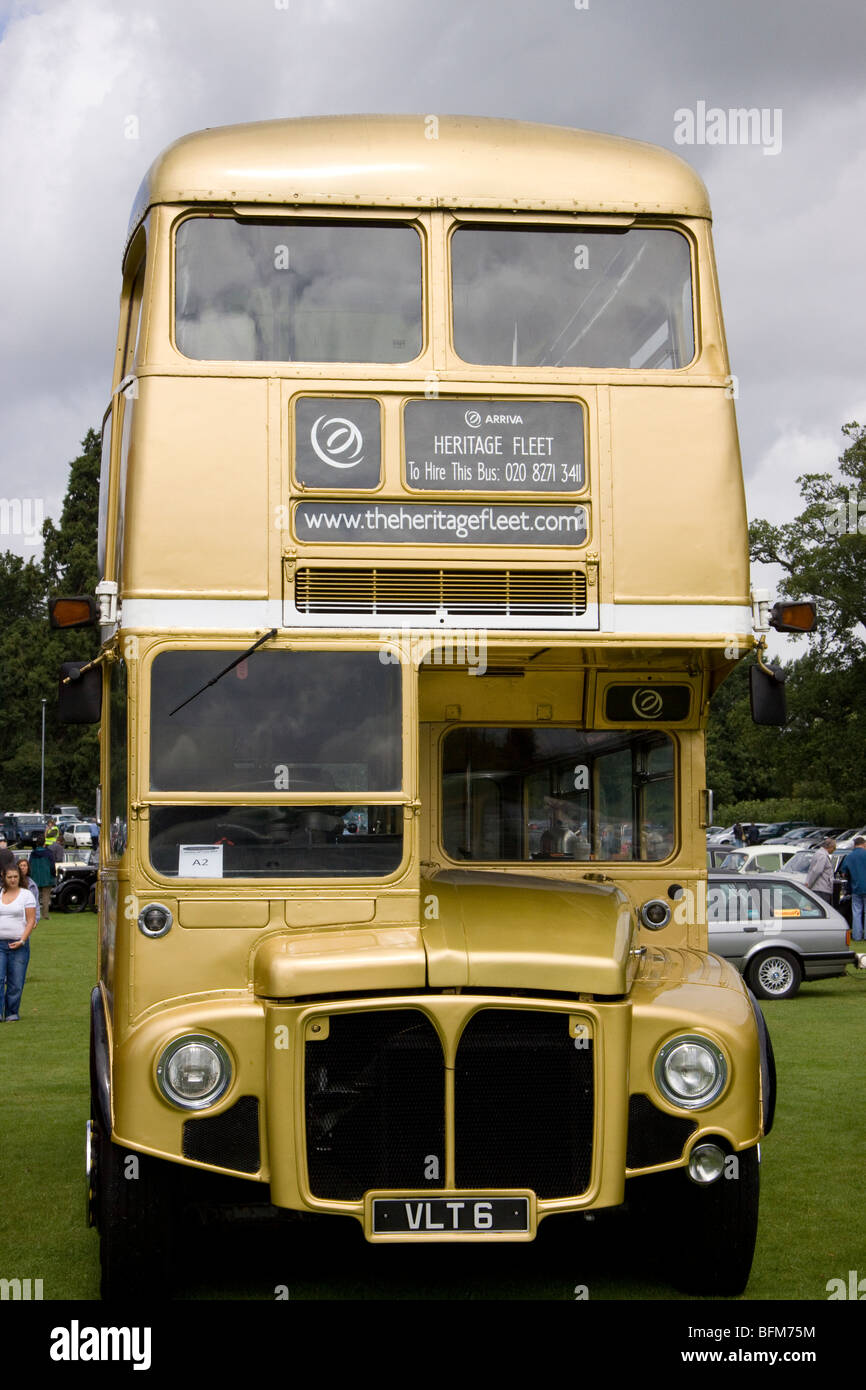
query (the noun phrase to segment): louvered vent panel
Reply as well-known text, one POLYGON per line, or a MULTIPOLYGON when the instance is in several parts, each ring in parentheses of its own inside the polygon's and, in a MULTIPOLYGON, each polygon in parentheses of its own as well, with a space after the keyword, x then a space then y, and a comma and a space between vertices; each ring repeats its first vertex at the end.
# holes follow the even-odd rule
POLYGON ((528 615, 580 616, 586 612, 586 574, 576 571, 563 572, 501 571, 487 572, 441 570, 304 568, 295 573, 295 605, 301 613, 433 614, 442 607, 451 614, 528 615))

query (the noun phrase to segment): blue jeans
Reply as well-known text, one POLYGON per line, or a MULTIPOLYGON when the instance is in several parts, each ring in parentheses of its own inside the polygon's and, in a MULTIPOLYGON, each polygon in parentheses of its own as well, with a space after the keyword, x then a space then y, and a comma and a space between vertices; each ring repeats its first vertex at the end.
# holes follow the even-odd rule
POLYGON ((30 944, 29 939, 26 943, 14 950, 10 949, 12 943, 7 940, 0 940, 0 1015, 6 1018, 18 1016, 23 988, 30 957, 30 944))
POLYGON ((852 941, 864 941, 864 920, 866 920, 866 895, 854 893, 851 898, 852 914, 852 941))

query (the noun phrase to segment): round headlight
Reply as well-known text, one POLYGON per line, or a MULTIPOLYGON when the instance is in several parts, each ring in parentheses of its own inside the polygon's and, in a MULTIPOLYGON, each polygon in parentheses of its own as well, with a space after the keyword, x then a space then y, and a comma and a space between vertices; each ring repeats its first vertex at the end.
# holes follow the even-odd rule
POLYGON ((231 1063, 226 1049, 214 1039, 203 1035, 188 1035, 174 1041, 161 1054, 157 1067, 157 1079, 161 1092, 172 1103, 184 1109, 200 1109, 214 1104, 224 1094, 231 1078, 231 1063))
POLYGON ((697 1108, 708 1105, 719 1095, 727 1080, 727 1065, 724 1055, 716 1045, 705 1038, 688 1035, 671 1040, 659 1051, 654 1068, 654 1078, 659 1089, 667 1100, 682 1108, 697 1108))
POLYGON ((667 925, 671 917, 671 910, 668 904, 662 899, 656 899, 645 902, 640 909, 641 923, 650 930, 661 930, 667 925))
POLYGON ((149 937, 162 937, 171 929, 173 918, 169 909, 159 903, 150 903, 141 909, 137 919, 140 932, 149 937))

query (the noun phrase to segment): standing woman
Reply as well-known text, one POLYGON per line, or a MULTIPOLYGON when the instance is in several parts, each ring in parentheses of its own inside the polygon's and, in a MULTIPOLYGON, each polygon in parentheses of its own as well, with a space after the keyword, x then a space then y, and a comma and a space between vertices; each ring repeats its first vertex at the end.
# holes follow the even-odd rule
POLYGON ((6 1021, 18 1021, 20 1002, 30 955, 29 937, 35 927, 36 915, 36 903, 32 893, 21 885, 20 870, 17 863, 6 868, 2 875, 2 891, 0 895, 0 1012, 6 1021))
POLYGON ((17 861, 21 874, 21 886, 31 892, 36 902, 36 924, 40 922, 41 912, 39 897, 39 889, 35 882, 30 875, 30 869, 29 862, 26 857, 22 857, 17 861))

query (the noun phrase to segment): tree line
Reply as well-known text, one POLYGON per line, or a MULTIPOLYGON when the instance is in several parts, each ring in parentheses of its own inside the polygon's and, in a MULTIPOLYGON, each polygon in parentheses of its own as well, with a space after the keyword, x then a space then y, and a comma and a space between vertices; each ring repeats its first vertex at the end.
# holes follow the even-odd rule
POLYGON ((47 598, 54 595, 94 594, 97 581, 97 528, 101 437, 91 428, 82 442, 80 455, 69 464, 69 478, 59 525, 47 519, 42 526, 43 557, 26 559, 10 551, 0 552, 0 611, 3 615, 0 636, 0 811, 30 811, 40 809, 42 702, 45 698, 45 808, 57 803, 77 804, 83 812, 94 810, 98 769, 98 741, 96 727, 63 725, 57 721, 57 694, 61 662, 68 660, 87 660, 97 653, 99 641, 97 628, 65 633, 48 629, 47 598))
POLYGON ((829 824, 866 824, 866 511, 866 427, 852 421, 841 430, 848 443, 840 457, 838 473, 805 474, 798 479, 802 509, 794 519, 780 526, 758 519, 750 527, 751 559, 782 567, 784 597, 816 599, 818 627, 812 637, 794 639, 805 653, 784 663, 789 720, 784 728, 757 727, 751 722, 748 692, 748 660, 741 663, 713 697, 708 734, 708 783, 716 793, 716 821, 806 819, 829 824))

